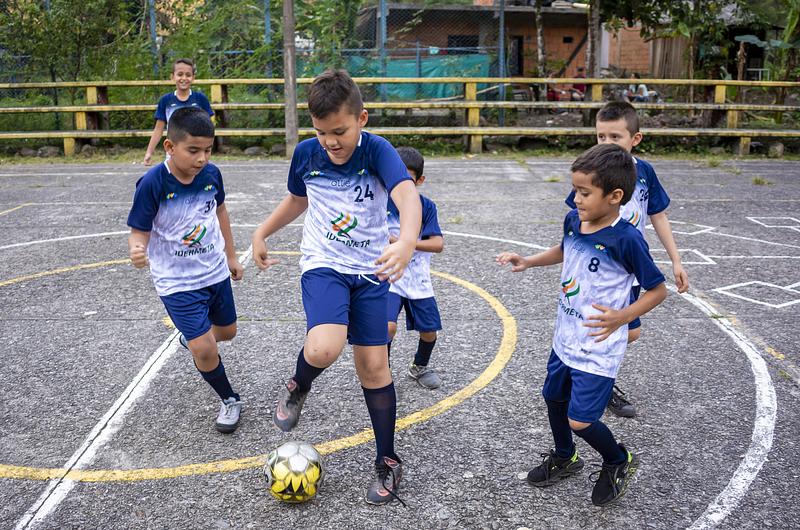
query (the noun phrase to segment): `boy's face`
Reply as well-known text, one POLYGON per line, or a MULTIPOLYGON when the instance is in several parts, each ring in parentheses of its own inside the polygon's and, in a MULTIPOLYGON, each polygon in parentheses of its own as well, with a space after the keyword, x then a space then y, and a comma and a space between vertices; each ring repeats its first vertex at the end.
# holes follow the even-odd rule
POLYGON ((641 132, 637 132, 632 136, 627 127, 627 122, 623 119, 612 121, 596 121, 596 134, 598 144, 612 143, 618 145, 630 153, 633 148, 641 142, 642 138, 641 132))
POLYGON ((165 151, 170 155, 169 163, 171 169, 176 177, 184 179, 193 179, 205 166, 209 161, 212 149, 214 138, 202 137, 188 135, 177 143, 167 138, 164 142, 165 151))
POLYGON ((407 167, 407 172, 414 182, 416 186, 419 186, 423 184, 425 180, 425 176, 423 175, 417 175, 416 171, 412 169, 407 167))
POLYGON ((171 78, 175 83, 178 90, 183 91, 187 91, 189 90, 194 79, 193 67, 183 63, 176 63, 174 66, 171 78))
POLYGON ((623 194, 622 189, 616 189, 604 196, 603 189, 592 183, 592 174, 577 171, 572 173, 572 182, 575 193, 574 201, 577 208, 580 220, 591 222, 613 214, 618 214, 620 204, 623 194))
POLYGON ((312 124, 316 131, 316 137, 327 153, 332 162, 339 165, 346 163, 351 157, 360 140, 361 129, 366 125, 368 118, 367 110, 362 110, 359 115, 354 115, 344 104, 336 113, 332 113, 323 118, 312 117, 312 124))

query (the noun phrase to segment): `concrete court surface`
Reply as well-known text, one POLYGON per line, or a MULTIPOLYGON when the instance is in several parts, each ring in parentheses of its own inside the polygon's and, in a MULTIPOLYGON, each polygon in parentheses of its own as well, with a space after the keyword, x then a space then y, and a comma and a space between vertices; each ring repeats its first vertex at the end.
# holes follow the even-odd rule
MULTIPOLYGON (((618 382, 640 410, 637 419, 604 418, 617 436, 641 457, 641 466, 625 498, 602 510, 590 505, 590 473, 599 467, 599 457, 579 439, 578 447, 588 464, 582 475, 545 490, 528 487, 523 476, 552 445, 541 393, 556 308, 558 268, 535 269, 516 275, 494 265, 493 256, 504 249, 526 253, 558 243, 569 185, 569 158, 476 158, 428 159, 423 192, 437 203, 447 248, 433 259, 434 283, 444 325, 432 360, 445 382, 436 392, 422 389, 404 374, 417 343, 414 334, 402 331, 391 352, 401 421, 395 447, 407 465, 400 495, 408 505, 366 506, 362 497, 372 474, 373 440, 359 434, 370 426, 349 350, 316 381, 297 429, 287 437, 270 424, 276 394, 292 371, 305 329, 296 253, 302 230, 289 226, 269 241, 281 264, 258 275, 251 263, 235 289, 240 334, 221 349, 231 381, 246 402, 241 427, 232 435, 217 434, 212 425, 219 404, 175 339, 147 273, 127 264, 126 219, 135 183, 144 170, 136 164, 0 166, 0 333, 3 371, 0 398, 0 528, 626 528, 787 528, 800 526, 797 459, 800 416, 798 329, 800 301, 800 170, 797 162, 750 159, 709 163, 655 159, 654 167, 673 201, 668 211, 691 283, 690 297, 674 294, 644 319, 642 339, 629 348, 618 382), (317 497, 302 505, 281 505, 266 492, 260 471, 264 453, 290 437, 323 447, 328 478, 317 497)), ((237 250, 247 251, 251 231, 285 194, 288 163, 221 161, 237 250)), ((654 257, 664 263, 666 256, 651 229, 648 235, 654 257)), ((670 265, 661 265, 672 285, 670 265)))

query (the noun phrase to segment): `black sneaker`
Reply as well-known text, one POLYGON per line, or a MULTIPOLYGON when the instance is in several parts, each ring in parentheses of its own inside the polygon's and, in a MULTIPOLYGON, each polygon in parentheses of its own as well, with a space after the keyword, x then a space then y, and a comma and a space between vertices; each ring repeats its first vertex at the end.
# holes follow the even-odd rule
POLYGON ((374 505, 382 505, 387 504, 394 499, 398 500, 405 506, 405 502, 397 496, 403 473, 402 466, 402 462, 398 459, 393 459, 384 455, 382 462, 375 465, 376 478, 370 485, 366 494, 366 503, 374 505))
POLYGON ((308 392, 301 392, 295 380, 291 378, 286 385, 286 394, 278 400, 274 416, 274 422, 277 427, 285 432, 289 432, 298 423, 301 411, 308 392))
POLYGON ((626 394, 616 385, 614 385, 611 396, 607 405, 608 410, 612 412, 615 415, 621 417, 632 418, 636 416, 636 408, 629 400, 624 397, 626 394))
POLYGON ((529 471, 527 478, 528 482, 538 487, 545 487, 553 485, 562 480, 580 471, 584 466, 584 461, 579 456, 576 448, 571 457, 564 458, 557 456, 554 450, 550 450, 550 452, 540 454, 544 458, 541 464, 529 471))
POLYGON ((639 460, 637 456, 626 449, 624 445, 620 444, 620 448, 625 452, 626 460, 622 464, 614 465, 603 464, 601 470, 592 474, 591 479, 598 474, 592 493, 592 503, 596 506, 603 506, 616 500, 624 494, 631 479, 638 467, 639 460))

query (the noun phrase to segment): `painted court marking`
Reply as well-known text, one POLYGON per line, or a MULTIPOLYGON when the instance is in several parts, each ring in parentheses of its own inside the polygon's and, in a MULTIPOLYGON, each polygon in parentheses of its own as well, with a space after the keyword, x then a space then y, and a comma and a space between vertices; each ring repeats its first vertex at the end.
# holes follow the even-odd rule
POLYGON ((799 284, 794 284, 787 286, 780 286, 772 283, 760 281, 749 281, 713 289, 713 291, 731 297, 747 301, 753 303, 777 309, 788 307, 792 305, 800 303, 800 291, 795 289, 799 284), (793 300, 777 304, 762 300, 748 297, 732 291, 738 288, 749 286, 750 285, 759 285, 783 291, 795 297, 793 300))
POLYGON ((785 216, 759 217, 752 217, 748 216, 747 219, 762 226, 770 228, 782 228, 789 229, 800 232, 800 222, 797 218, 785 216), (792 221, 790 222, 783 222, 780 224, 773 223, 773 221, 792 221), (761 220, 768 220, 769 222, 764 222, 761 220))

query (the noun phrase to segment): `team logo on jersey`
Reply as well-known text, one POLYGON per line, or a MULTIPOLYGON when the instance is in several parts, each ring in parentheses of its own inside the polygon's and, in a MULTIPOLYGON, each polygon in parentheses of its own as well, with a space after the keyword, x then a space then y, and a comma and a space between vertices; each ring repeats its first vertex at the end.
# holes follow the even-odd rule
POLYGON ((635 211, 629 216, 628 221, 629 223, 636 227, 638 227, 641 217, 638 211, 635 211))
POLYGON ((169 200, 175 198, 176 194, 173 192, 166 194, 166 199, 169 200))
POLYGON ((366 170, 364 169, 362 169, 356 173, 358 173, 358 175, 362 175, 362 176, 364 175, 366 170))
POLYGON ((639 182, 646 186, 647 184, 647 182, 645 178, 639 178, 639 182))
POLYGON ((309 176, 313 176, 312 177, 321 175, 321 171, 317 170, 314 170, 309 172, 309 176))
POLYGON ((595 249, 596 249, 601 252, 605 252, 606 251, 606 247, 604 245, 600 244, 596 244, 594 245, 595 249))
POLYGON ((214 189, 214 188, 213 184, 209 184, 204 187, 204 191, 210 191, 214 189))
POLYGON ((358 221, 357 217, 348 213, 346 214, 340 212, 339 216, 330 221, 332 226, 331 230, 338 236, 350 238, 349 232, 355 229, 358 225, 358 221))
POLYGON ((561 281, 562 290, 569 303, 570 298, 576 296, 580 291, 580 286, 576 279, 570 278, 562 283, 561 281))
POLYGON ((192 229, 182 236, 182 240, 183 244, 189 247, 195 247, 200 246, 202 238, 206 235, 207 231, 206 227, 202 224, 197 224, 192 229))

